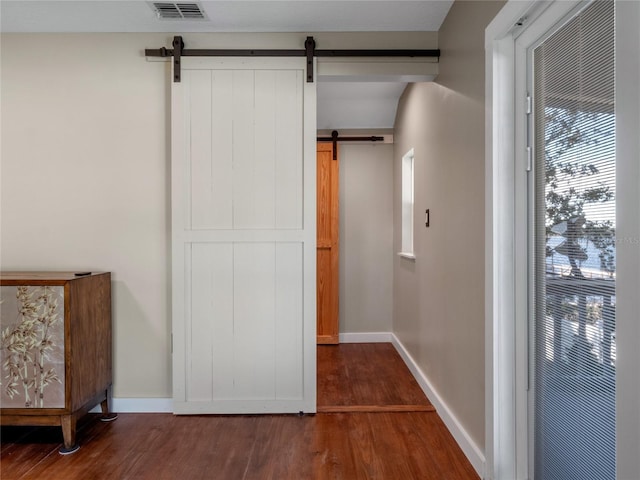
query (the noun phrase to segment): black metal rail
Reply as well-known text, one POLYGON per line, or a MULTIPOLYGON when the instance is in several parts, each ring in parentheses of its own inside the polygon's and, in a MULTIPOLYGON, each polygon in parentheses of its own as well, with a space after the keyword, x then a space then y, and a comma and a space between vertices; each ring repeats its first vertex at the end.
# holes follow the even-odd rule
POLYGON ((184 49, 185 45, 181 36, 175 36, 173 42, 173 49, 162 47, 158 49, 145 49, 145 55, 149 57, 174 57, 174 82, 180 82, 181 76, 180 60, 182 56, 189 57, 201 56, 224 57, 307 57, 307 82, 313 83, 313 57, 426 57, 439 58, 441 50, 435 49, 418 50, 408 49, 383 49, 359 50, 355 49, 337 50, 315 50, 315 40, 310 36, 305 39, 305 48, 300 50, 292 49, 184 49))
POLYGON ((384 137, 380 136, 361 136, 339 137, 339 134, 337 130, 333 130, 331 137, 317 137, 317 142, 333 142, 333 160, 337 160, 337 142, 354 141, 362 142, 363 141, 369 141, 373 142, 384 141, 384 137))

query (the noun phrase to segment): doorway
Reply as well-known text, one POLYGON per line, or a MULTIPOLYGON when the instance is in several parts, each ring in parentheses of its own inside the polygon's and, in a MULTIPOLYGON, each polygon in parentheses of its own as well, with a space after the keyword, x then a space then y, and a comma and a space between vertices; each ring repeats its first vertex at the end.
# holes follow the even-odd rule
MULTIPOLYGON (((528 218, 526 126, 527 112, 527 49, 536 44, 556 25, 562 26, 587 4, 557 1, 548 3, 509 1, 487 29, 487 110, 493 113, 488 117, 487 140, 487 220, 490 226, 487 241, 486 329, 487 333, 486 383, 493 388, 487 389, 487 476, 498 479, 531 478, 529 459, 533 457, 528 436, 528 398, 533 386, 529 368, 529 285, 528 273, 534 265, 528 261, 528 218)), ((638 150, 639 107, 638 98, 640 35, 637 28, 640 6, 635 2, 614 2, 615 29, 616 200, 616 298, 615 302, 616 356, 616 474, 618 478, 637 478, 640 466, 636 445, 640 442, 638 385, 637 377, 639 329, 637 324, 640 253, 635 242, 639 233, 638 150)))
MULTIPOLYGON (((338 230, 337 268, 338 298, 339 307, 336 312, 339 326, 335 333, 339 335, 338 341, 343 342, 379 341, 391 331, 393 276, 393 150, 391 129, 366 130, 340 130, 340 137, 350 138, 374 135, 382 137, 382 141, 345 141, 338 144, 337 160, 333 160, 329 151, 331 142, 320 142, 325 150, 326 160, 337 172, 337 198, 333 204, 337 207, 334 228, 338 230)), ((318 235, 318 247, 324 241, 318 235)), ((318 190, 319 210, 321 186, 318 190)), ((318 134, 324 137, 324 131, 318 134)), ((318 286, 322 283, 319 277, 318 286)))

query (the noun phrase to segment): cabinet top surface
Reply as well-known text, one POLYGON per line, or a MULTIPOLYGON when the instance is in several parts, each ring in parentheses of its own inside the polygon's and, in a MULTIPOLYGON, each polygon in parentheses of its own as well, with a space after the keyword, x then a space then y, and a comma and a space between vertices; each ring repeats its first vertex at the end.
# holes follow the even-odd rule
POLYGON ((24 271, 20 272, 6 272, 2 271, 0 274, 0 281, 2 284, 19 282, 57 282, 61 284, 66 283, 64 282, 100 275, 108 275, 110 272, 44 272, 40 271, 28 272, 24 271))

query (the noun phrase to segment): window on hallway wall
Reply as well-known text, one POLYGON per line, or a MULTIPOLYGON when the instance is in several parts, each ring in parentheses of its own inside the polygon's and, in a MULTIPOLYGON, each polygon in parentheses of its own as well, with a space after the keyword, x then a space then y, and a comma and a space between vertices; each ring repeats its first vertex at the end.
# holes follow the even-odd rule
POLYGON ((401 188, 402 202, 402 227, 401 250, 399 255, 406 258, 415 259, 413 238, 414 234, 413 224, 414 214, 414 149, 412 148, 402 157, 402 184, 401 188))

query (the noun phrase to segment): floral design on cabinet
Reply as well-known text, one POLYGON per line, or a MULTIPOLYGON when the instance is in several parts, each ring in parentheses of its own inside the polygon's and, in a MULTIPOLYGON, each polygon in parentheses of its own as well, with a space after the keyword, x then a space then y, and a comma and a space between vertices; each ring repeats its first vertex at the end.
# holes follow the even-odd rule
POLYGON ((1 337, 0 360, 2 367, 0 401, 3 408, 65 408, 65 393, 64 382, 65 369, 64 356, 64 286, 1 286, 0 291, 0 321, 1 337))

